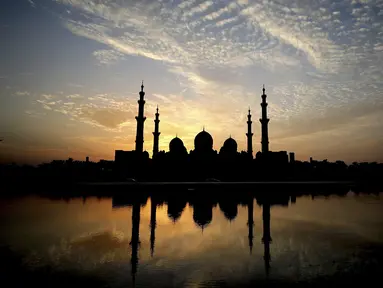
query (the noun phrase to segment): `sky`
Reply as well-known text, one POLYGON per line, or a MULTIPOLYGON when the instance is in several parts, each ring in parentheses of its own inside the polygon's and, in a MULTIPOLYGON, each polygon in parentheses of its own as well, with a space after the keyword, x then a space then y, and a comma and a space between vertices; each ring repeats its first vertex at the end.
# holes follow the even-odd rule
POLYGON ((204 128, 214 137, 214 149, 218 150, 230 135, 237 141, 239 150, 246 150, 247 114, 250 106, 253 123, 253 154, 260 150, 261 132, 260 122, 262 85, 265 85, 268 105, 270 150, 295 152, 297 160, 317 159, 353 161, 383 161, 383 0, 321 0, 315 1, 293 0, 187 0, 133 0, 1 0, 0 5, 0 138, 0 161, 33 164, 71 157, 78 160, 114 159, 114 150, 134 150, 139 92, 142 79, 146 91, 144 149, 151 153, 153 147, 154 115, 157 104, 160 112, 160 149, 167 151, 170 140, 176 136, 182 139, 188 151, 194 149, 194 136, 204 128))

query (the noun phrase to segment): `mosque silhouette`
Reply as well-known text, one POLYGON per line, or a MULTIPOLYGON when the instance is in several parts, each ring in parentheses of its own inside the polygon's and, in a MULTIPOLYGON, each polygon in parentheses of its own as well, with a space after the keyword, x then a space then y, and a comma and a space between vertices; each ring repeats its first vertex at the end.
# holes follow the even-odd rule
POLYGON ((155 126, 153 134, 153 151, 151 160, 148 152, 143 150, 144 138, 144 124, 146 119, 144 115, 145 95, 143 81, 139 94, 137 123, 135 146, 135 150, 131 151, 115 150, 115 162, 117 169, 122 177, 131 177, 143 180, 204 180, 209 179, 232 180, 245 180, 258 170, 260 177, 267 176, 273 178, 272 175, 280 177, 287 168, 288 164, 295 162, 295 155, 292 151, 289 155, 286 151, 273 152, 269 150, 267 106, 265 90, 263 85, 261 100, 262 114, 259 120, 261 124, 261 151, 257 151, 255 159, 253 155, 253 138, 251 112, 249 107, 247 118, 247 151, 238 152, 238 144, 231 136, 224 142, 219 152, 213 149, 213 137, 204 129, 195 136, 194 143, 194 149, 188 153, 183 141, 177 136, 169 142, 169 152, 159 151, 160 129, 159 109, 157 105, 154 122, 155 126), (273 174, 266 173, 272 170, 273 174))

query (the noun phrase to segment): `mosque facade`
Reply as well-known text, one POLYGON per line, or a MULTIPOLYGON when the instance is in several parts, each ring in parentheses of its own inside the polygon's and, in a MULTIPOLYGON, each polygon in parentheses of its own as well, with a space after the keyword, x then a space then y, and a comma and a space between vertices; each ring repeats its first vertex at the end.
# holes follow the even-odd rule
MULTIPOLYGON (((135 168, 139 169, 137 163, 144 165, 150 161, 159 162, 163 164, 170 163, 174 164, 175 163, 192 166, 199 162, 199 169, 215 169, 210 165, 219 163, 221 166, 229 162, 257 161, 259 163, 278 163, 282 165, 289 163, 288 153, 285 151, 274 152, 270 151, 269 146, 268 127, 269 119, 267 116, 267 106, 265 88, 263 85, 261 100, 262 115, 259 120, 261 124, 261 151, 257 152, 254 160, 253 155, 253 138, 251 112, 249 107, 247 118, 247 133, 245 134, 247 139, 247 147, 246 151, 238 152, 238 144, 231 136, 224 141, 223 145, 218 152, 213 149, 213 138, 210 133, 204 129, 195 136, 194 143, 194 149, 188 153, 182 139, 177 136, 169 142, 169 152, 159 151, 160 131, 160 115, 158 105, 157 107, 154 120, 153 145, 152 159, 149 159, 149 152, 143 151, 144 143, 144 125, 146 118, 144 115, 145 96, 144 85, 142 82, 138 103, 138 115, 135 117, 137 122, 135 150, 131 151, 115 150, 115 163, 122 167, 129 164, 135 163, 135 168)), ((294 153, 290 153, 290 161, 295 159, 294 153)))

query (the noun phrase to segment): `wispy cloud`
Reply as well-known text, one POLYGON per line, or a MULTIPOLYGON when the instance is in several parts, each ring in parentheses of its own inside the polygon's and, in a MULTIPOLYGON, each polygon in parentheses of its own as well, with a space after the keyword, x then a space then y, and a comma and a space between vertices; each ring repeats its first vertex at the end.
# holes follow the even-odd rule
POLYGON ((79 99, 84 98, 82 95, 78 94, 70 94, 72 95, 67 95, 66 98, 69 99, 79 99))
POLYGON ((35 2, 31 0, 27 0, 31 7, 35 8, 36 6, 35 2))
POLYGON ((46 100, 50 100, 55 98, 55 96, 50 94, 43 94, 41 95, 43 99, 44 98, 46 100))
POLYGON ((38 112, 34 110, 25 110, 24 113, 31 117, 36 118, 41 118, 46 115, 46 113, 38 112))
POLYGON ((84 85, 76 83, 68 83, 69 88, 70 87, 79 88, 83 88, 84 86, 84 85))
POLYGON ((19 96, 29 96, 30 94, 30 92, 26 91, 17 91, 15 94, 19 96))
POLYGON ((120 60, 124 59, 124 54, 118 51, 114 50, 100 50, 93 52, 93 56, 95 56, 98 60, 100 64, 105 65, 111 65, 119 61, 120 60))
POLYGON ((105 129, 107 131, 120 131, 122 126, 128 124, 134 116, 133 117, 131 106, 134 103, 128 103, 113 95, 101 94, 97 94, 92 97, 88 97, 88 101, 84 102, 84 96, 79 94, 62 95, 61 97, 54 97, 50 95, 42 94, 41 99, 37 99, 37 103, 40 103, 45 110, 51 110, 54 112, 63 114, 68 116, 68 118, 105 129), (51 100, 55 98, 55 102, 51 100))

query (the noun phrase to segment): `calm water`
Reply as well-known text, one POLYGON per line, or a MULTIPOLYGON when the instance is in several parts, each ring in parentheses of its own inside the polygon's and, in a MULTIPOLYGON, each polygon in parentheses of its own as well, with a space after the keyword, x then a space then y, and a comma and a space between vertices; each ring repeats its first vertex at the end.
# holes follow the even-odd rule
MULTIPOLYGON (((53 288, 65 279, 71 283, 78 283, 78 278, 96 282, 91 286, 126 287, 134 286, 178 287, 235 286, 248 284, 287 283, 310 283, 344 277, 350 279, 360 274, 363 279, 370 279, 379 271, 383 253, 383 202, 381 194, 359 195, 350 192, 345 196, 316 197, 306 196, 297 198, 295 203, 288 202, 288 206, 274 205, 258 205, 256 200, 241 205, 234 202, 218 203, 156 203, 149 198, 141 204, 127 205, 122 201, 110 198, 78 198, 67 200, 52 200, 36 197, 28 197, 10 200, 1 200, 1 228, 0 243, 2 251, 6 257, 2 257, 3 274, 27 275, 25 279, 48 278, 53 288)), ((11 276, 1 275, 3 279, 11 276)))

